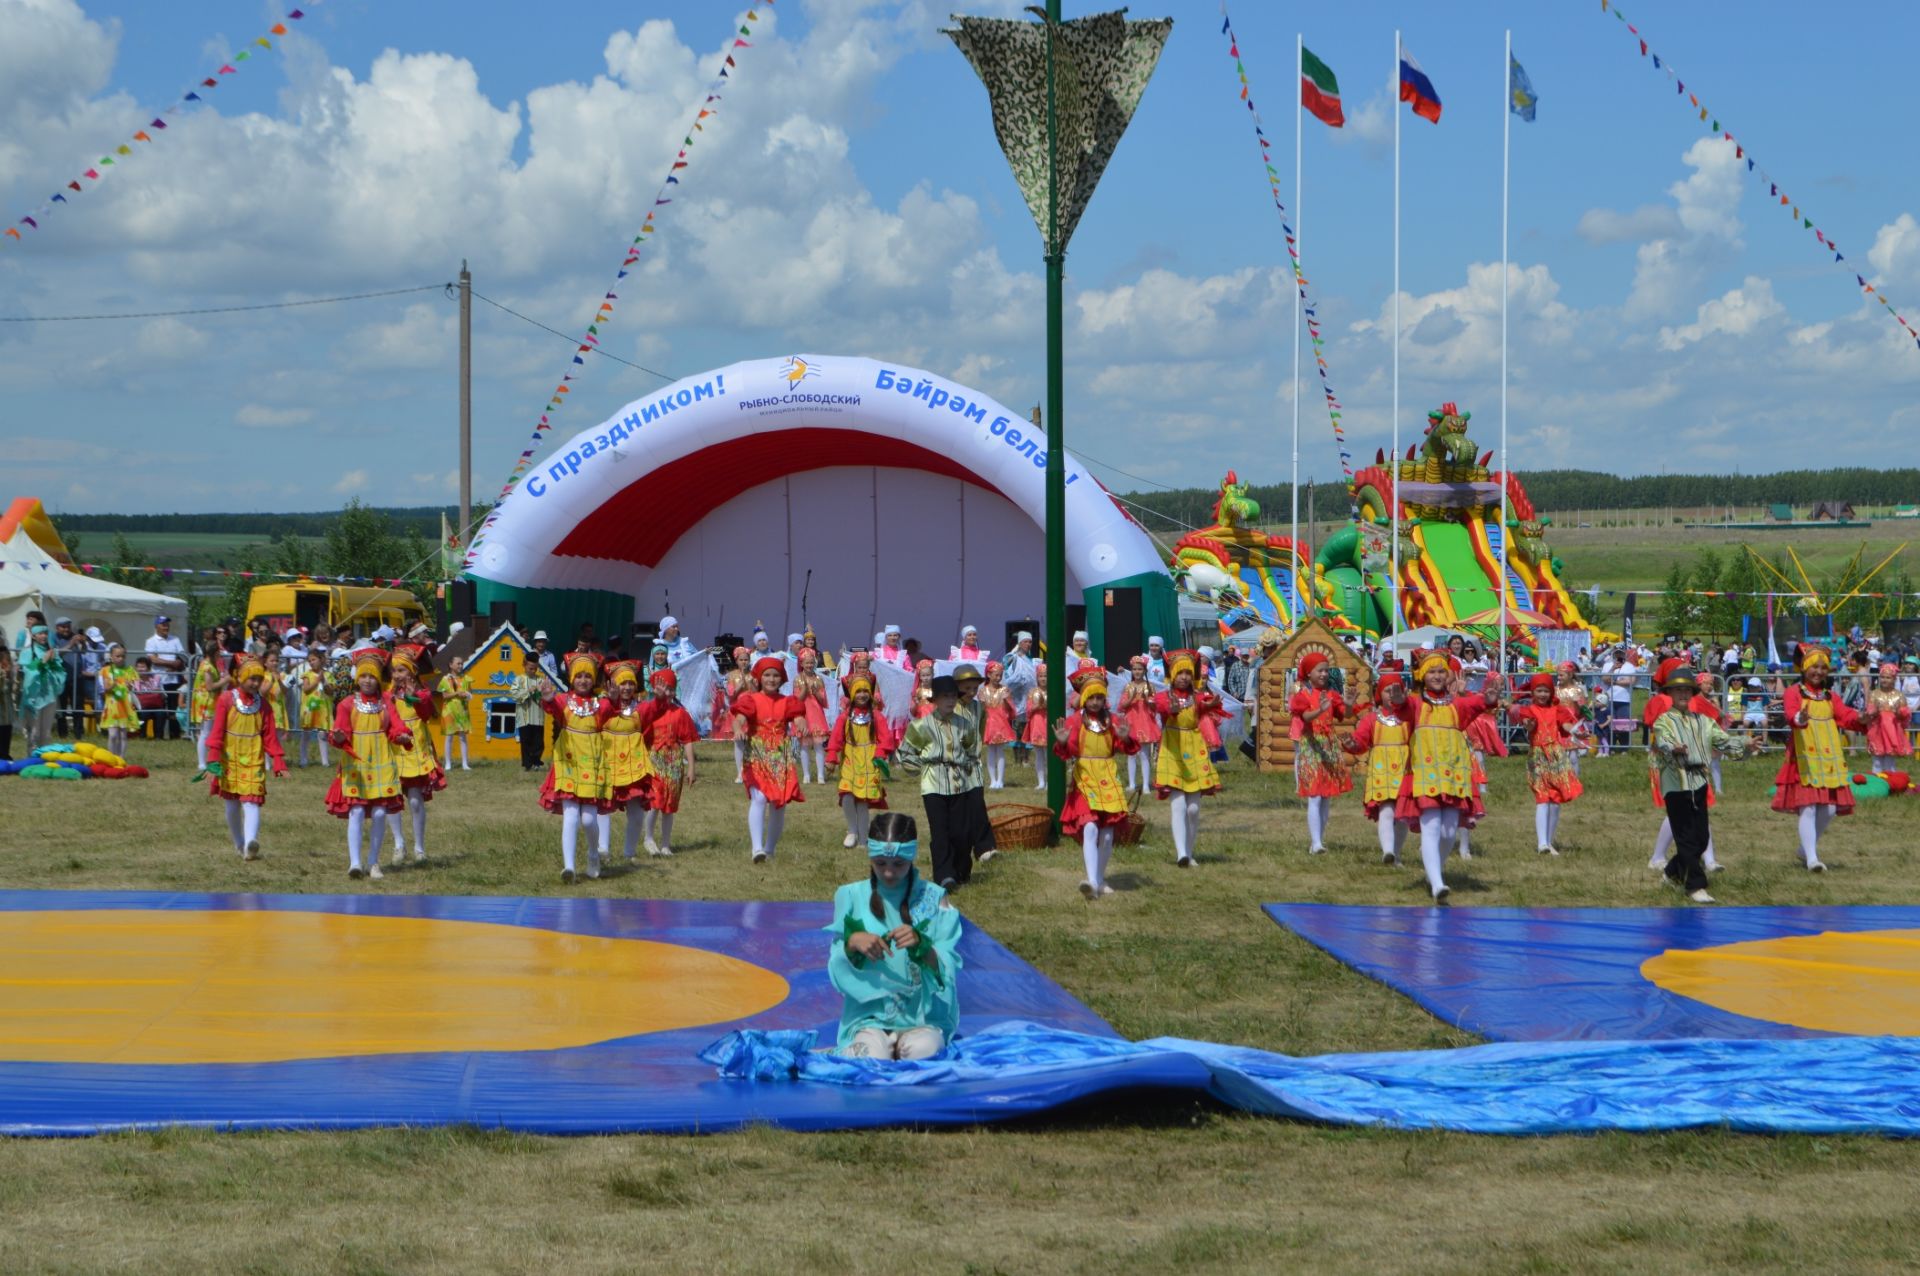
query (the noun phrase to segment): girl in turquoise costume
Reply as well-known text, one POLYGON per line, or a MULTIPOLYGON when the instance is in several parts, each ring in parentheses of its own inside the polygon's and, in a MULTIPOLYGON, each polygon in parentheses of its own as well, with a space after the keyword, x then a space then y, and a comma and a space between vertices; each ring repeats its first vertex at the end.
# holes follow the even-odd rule
POLYGON ((911 815, 889 811, 876 814, 868 829, 869 879, 841 885, 834 897, 829 979, 845 998, 837 1045, 841 1054, 854 1057, 924 1059, 937 1055, 954 1036, 958 1021, 956 978, 961 962, 956 950, 961 931, 960 915, 937 884, 919 878, 913 866, 917 851, 917 827, 911 815))

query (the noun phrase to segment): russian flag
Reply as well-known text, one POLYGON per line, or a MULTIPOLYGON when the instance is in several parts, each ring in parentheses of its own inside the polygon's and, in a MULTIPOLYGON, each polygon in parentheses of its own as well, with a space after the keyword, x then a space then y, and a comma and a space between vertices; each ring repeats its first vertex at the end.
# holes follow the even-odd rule
POLYGON ((1442 104, 1431 82, 1410 52, 1403 47, 1400 56, 1400 100, 1412 104, 1413 113, 1438 124, 1442 109, 1442 104))

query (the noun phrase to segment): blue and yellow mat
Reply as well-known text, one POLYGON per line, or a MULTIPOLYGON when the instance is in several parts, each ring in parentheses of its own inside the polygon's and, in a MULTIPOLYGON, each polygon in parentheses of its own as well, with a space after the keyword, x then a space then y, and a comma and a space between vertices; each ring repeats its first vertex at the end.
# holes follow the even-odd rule
POLYGON ((1734 1040, 1524 1041, 1456 1050, 1293 1058, 1252 1049, 1167 1038, 1133 1044, 977 927, 964 928, 961 1037, 940 1058, 920 1064, 845 1059, 815 1050, 832 1037, 840 1005, 826 978, 826 904, 657 902, 572 899, 0 892, 0 1133, 69 1135, 174 1123, 234 1129, 322 1129, 463 1123, 544 1133, 715 1132, 761 1123, 802 1130, 998 1121, 1121 1092, 1145 1106, 1206 1096, 1251 1112, 1328 1122, 1512 1134, 1726 1125, 1754 1131, 1920 1133, 1920 1042, 1897 1036, 1840 1036, 1907 994, 1896 977, 1920 938, 1920 910, 1768 910, 1791 918, 1762 925, 1758 910, 1546 913, 1515 910, 1273 909, 1277 918, 1455 1020, 1495 1036, 1676 1035, 1708 1024, 1734 1040), (1795 995, 1771 1004, 1750 970, 1784 970, 1804 981, 1795 995), (1853 992, 1853 1009, 1812 1010, 1860 968, 1874 975, 1853 992))
POLYGON ((1274 920, 1347 964, 1401 992, 1449 1024, 1498 1041, 1712 1038, 1749 1040, 1920 1034, 1920 908, 1899 906, 1616 909, 1422 908, 1275 904, 1265 908, 1274 920))

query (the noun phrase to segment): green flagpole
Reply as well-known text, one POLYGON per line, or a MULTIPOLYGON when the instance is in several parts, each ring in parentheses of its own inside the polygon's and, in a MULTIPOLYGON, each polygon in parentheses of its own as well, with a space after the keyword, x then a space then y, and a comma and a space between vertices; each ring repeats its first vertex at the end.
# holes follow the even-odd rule
POLYGON ((1046 658, 1049 666, 1048 711, 1048 798, 1056 837, 1065 797, 1066 772, 1064 761, 1052 751, 1053 728, 1065 715, 1068 692, 1068 641, 1066 605, 1063 391, 1063 306, 1064 248, 1059 232, 1057 168, 1057 114, 1055 58, 1055 32, 1061 20, 1061 0, 1046 0, 1047 43, 1046 48, 1048 211, 1046 246, 1047 401, 1046 421, 1047 461, 1045 480, 1046 522, 1046 658))

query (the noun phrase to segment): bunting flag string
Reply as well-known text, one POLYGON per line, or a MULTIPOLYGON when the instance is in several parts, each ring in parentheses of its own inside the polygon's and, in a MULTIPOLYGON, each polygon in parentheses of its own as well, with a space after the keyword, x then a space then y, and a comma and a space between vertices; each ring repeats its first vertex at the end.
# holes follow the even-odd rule
POLYGON ((151 575, 164 582, 180 576, 266 580, 306 580, 321 584, 345 584, 401 588, 412 585, 438 585, 444 582, 439 577, 373 577, 307 573, 288 573, 223 569, 199 569, 145 565, 75 563, 70 566, 51 560, 14 560, 0 560, 0 570, 10 565, 21 570, 72 571, 91 576, 97 575, 128 580, 136 576, 151 575))
POLYGON ((1271 196, 1280 218, 1299 303, 1311 343, 1314 365, 1318 374, 1344 476, 1350 489, 1354 475, 1353 461, 1342 421, 1344 410, 1330 381, 1324 336, 1315 308, 1309 297, 1309 282, 1302 269, 1291 217, 1282 199, 1281 180, 1272 158, 1270 138, 1265 134, 1262 118, 1251 96, 1250 85, 1239 42, 1223 4, 1223 33, 1227 39, 1239 86, 1238 96, 1249 112, 1271 196))
MULTIPOLYGON (((1790 212, 1790 221, 1803 231, 1811 231, 1816 243, 1837 264, 1846 260, 1833 237, 1825 233, 1767 170, 1758 163, 1749 146, 1730 130, 1722 128, 1720 119, 1685 82, 1671 62, 1652 49, 1643 33, 1609 0, 1600 0, 1601 13, 1610 13, 1623 25, 1637 44, 1640 56, 1650 60, 1653 68, 1663 73, 1675 87, 1676 97, 1685 97, 1690 112, 1695 112, 1710 134, 1722 139, 1733 148, 1736 161, 1743 162, 1746 172, 1769 186, 1769 200, 1790 212)), ((1867 296, 1879 302, 1920 349, 1920 329, 1909 323, 1882 290, 1855 272, 1856 286, 1867 296)))
MULTIPOLYGON (((239 65, 250 60, 256 51, 276 49, 275 37, 285 37, 290 31, 289 23, 301 21, 307 15, 304 9, 295 7, 258 37, 229 56, 217 70, 196 82, 174 103, 108 151, 27 214, 0 232, 0 245, 25 242, 22 229, 39 230, 42 221, 60 205, 71 205, 72 198, 93 189, 105 176, 108 169, 123 165, 157 140, 157 136, 190 112, 205 105, 227 76, 239 73, 239 65)), ((324 0, 307 0, 308 9, 324 0)))
MULTIPOLYGON (((623 257, 599 305, 579 338, 569 364, 540 410, 530 432, 526 447, 520 452, 498 495, 503 501, 534 464, 534 459, 552 425, 552 418, 563 407, 575 381, 587 365, 584 356, 596 348, 614 314, 618 293, 663 219, 662 210, 673 202, 698 139, 717 112, 738 68, 737 52, 753 47, 749 39, 759 18, 757 7, 771 7, 776 0, 760 0, 757 6, 749 9, 727 48, 716 76, 706 86, 681 143, 639 229, 624 250, 623 257)), ((487 530, 498 518, 498 501, 470 538, 464 562, 469 567, 487 530)))

